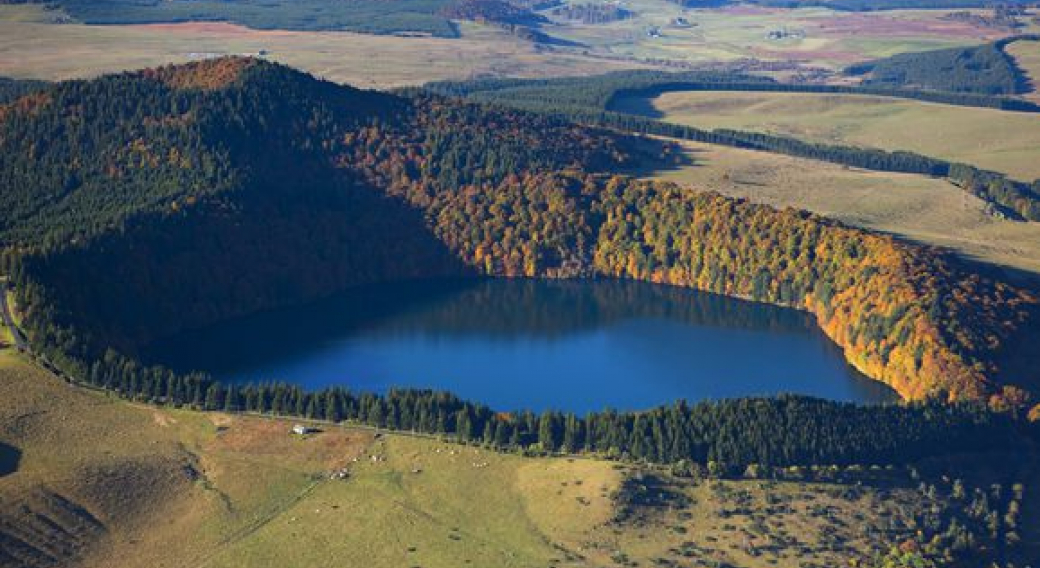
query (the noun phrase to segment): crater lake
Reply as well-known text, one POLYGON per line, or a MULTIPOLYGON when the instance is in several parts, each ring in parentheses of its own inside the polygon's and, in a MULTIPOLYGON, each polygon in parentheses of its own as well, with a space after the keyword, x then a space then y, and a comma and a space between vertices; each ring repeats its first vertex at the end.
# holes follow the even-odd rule
POLYGON ((558 410, 580 413, 607 408, 637 410, 674 402, 792 393, 866 404, 896 399, 891 389, 862 375, 846 363, 840 350, 818 329, 811 315, 794 310, 669 286, 624 281, 440 280, 410 282, 360 288, 310 305, 256 315, 168 338, 148 346, 141 354, 145 360, 181 371, 204 371, 224 382, 286 381, 314 390, 337 384, 356 392, 383 392, 395 387, 443 390, 499 410, 558 410))

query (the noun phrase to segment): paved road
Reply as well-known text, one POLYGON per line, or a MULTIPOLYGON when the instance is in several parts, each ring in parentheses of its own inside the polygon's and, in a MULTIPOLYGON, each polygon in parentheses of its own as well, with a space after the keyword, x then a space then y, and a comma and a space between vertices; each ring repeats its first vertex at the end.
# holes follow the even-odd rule
POLYGON ((28 346, 27 342, 21 332, 15 324, 8 305, 7 296, 6 284, 0 282, 0 318, 2 318, 3 324, 10 329, 15 342, 15 346, 21 350, 27 350, 28 346))

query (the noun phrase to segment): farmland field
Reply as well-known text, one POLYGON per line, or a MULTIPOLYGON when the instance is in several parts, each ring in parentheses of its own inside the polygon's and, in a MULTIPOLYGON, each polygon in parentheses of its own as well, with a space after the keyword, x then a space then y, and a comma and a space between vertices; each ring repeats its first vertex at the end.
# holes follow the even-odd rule
POLYGON ((654 172, 648 175, 702 190, 711 190, 779 207, 804 208, 854 225, 895 234, 912 240, 953 249, 965 257, 1040 275, 1040 223, 1025 223, 999 219, 987 213, 985 203, 943 180, 916 175, 865 171, 804 159, 706 144, 684 143, 683 147, 691 163, 671 170, 654 172))
POLYGON ((614 68, 640 66, 590 58, 574 53, 547 51, 495 28, 473 24, 460 24, 463 38, 403 37, 370 35, 345 32, 313 32, 259 31, 223 23, 199 23, 109 26, 49 23, 53 15, 34 5, 0 6, 0 76, 54 80, 91 77, 106 73, 228 54, 257 54, 263 49, 267 58, 300 68, 324 78, 368 88, 384 88, 419 84, 438 79, 463 79, 478 75, 543 76, 590 74, 614 68))
POLYGON ((639 97, 618 101, 617 109, 648 113, 667 121, 705 128, 729 128, 774 133, 810 141, 908 151, 965 163, 1005 173, 1020 180, 1031 180, 1040 177, 1040 162, 1037 158, 1037 150, 1040 146, 1040 115, 946 105, 863 95, 786 93, 723 92, 674 92, 663 94, 649 101, 649 112, 646 99, 639 97))
POLYGON ((680 9, 673 3, 662 0, 636 0, 624 6, 635 13, 632 18, 614 23, 593 25, 561 21, 558 26, 549 28, 552 33, 614 55, 642 59, 662 59, 687 62, 728 61, 752 57, 764 61, 792 61, 839 70, 851 62, 882 57, 905 51, 919 51, 987 42, 1003 35, 1007 31, 942 19, 945 11, 889 11, 873 14, 839 12, 821 8, 785 9, 741 5, 704 9, 680 9), (768 32, 785 29, 789 35, 780 39, 767 39, 768 32), (671 20, 681 14, 692 25, 676 27, 671 20), (646 31, 651 28, 659 28, 660 37, 648 37, 646 31))
POLYGON ((461 38, 407 37, 339 32, 256 30, 219 22, 140 25, 85 25, 72 21, 65 13, 35 5, 0 5, 0 76, 52 79, 92 77, 102 73, 184 61, 216 55, 265 52, 267 57, 337 81, 368 87, 392 87, 445 79, 464 79, 479 76, 543 77, 600 73, 614 69, 653 66, 669 68, 723 64, 743 66, 748 64, 785 75, 818 68, 836 71, 850 63, 905 52, 981 43, 1004 35, 1005 31, 944 20, 942 11, 895 11, 882 14, 856 14, 817 9, 784 10, 746 7, 681 11, 665 0, 637 0, 627 7, 636 14, 633 18, 614 23, 589 25, 557 18, 543 28, 548 35, 577 43, 574 47, 544 45, 521 39, 493 26, 456 22, 461 38), (770 41, 765 35, 776 29, 805 31, 803 36, 770 41), (668 23, 680 13, 694 24, 688 27, 673 27, 668 23), (647 28, 660 27, 661 37, 647 37, 647 28))

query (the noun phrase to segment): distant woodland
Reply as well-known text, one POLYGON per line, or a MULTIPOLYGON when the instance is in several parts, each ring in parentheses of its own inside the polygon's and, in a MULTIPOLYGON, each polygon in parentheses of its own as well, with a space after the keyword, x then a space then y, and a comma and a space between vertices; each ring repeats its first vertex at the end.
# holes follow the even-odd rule
MULTIPOLYGON (((945 9, 968 8, 990 8, 994 3, 980 0, 751 0, 751 3, 770 6, 790 8, 803 7, 825 7, 837 10, 858 11, 870 11, 912 9, 945 9)), ((1001 3, 1007 5, 1026 5, 1030 4, 1029 0, 1011 0, 1001 3)))
MULTIPOLYGON (((419 34, 450 38, 460 36, 452 20, 468 20, 512 26, 534 26, 545 19, 519 1, 491 0, 362 0, 339 1, 319 0, 238 0, 231 2, 220 0, 56 0, 47 4, 62 9, 74 19, 84 23, 105 25, 192 22, 228 22, 260 30, 329 31, 347 31, 377 34, 419 34)), ((21 3, 34 0, 0 0, 0 4, 21 3)))
POLYGON ((712 73, 668 73, 653 71, 623 71, 592 77, 532 80, 502 79, 433 83, 426 87, 433 92, 548 114, 581 123, 614 128, 626 131, 772 152, 827 161, 859 168, 946 177, 965 190, 992 204, 1011 218, 1040 220, 1040 179, 1029 182, 1013 180, 1002 174, 914 153, 807 142, 784 136, 724 129, 708 130, 615 111, 614 101, 623 96, 652 96, 669 91, 750 91, 865 94, 913 99, 947 104, 996 108, 1026 112, 1040 112, 1040 106, 1019 99, 970 93, 919 90, 900 87, 850 87, 783 84, 759 77, 712 73))
POLYGON ((1013 60, 1004 50, 1005 46, 1012 42, 1037 36, 1019 36, 975 47, 945 49, 927 52, 899 54, 885 59, 854 65, 845 71, 852 75, 864 75, 863 84, 873 86, 926 89, 949 92, 972 93, 983 95, 1012 95, 1026 92, 1028 85, 1026 79, 1013 60))

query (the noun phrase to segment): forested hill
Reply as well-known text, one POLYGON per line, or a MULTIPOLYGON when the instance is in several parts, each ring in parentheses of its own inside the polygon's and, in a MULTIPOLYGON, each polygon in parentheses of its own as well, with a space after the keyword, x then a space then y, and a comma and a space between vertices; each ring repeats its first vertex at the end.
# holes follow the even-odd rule
POLYGON ((506 110, 494 111, 429 96, 405 98, 333 85, 282 66, 249 59, 223 59, 55 85, 0 108, 0 243, 23 258, 24 275, 51 285, 25 288, 33 303, 61 313, 40 312, 41 327, 60 320, 76 331, 59 341, 84 355, 111 344, 126 349, 143 340, 229 317, 327 295, 356 283, 466 272, 429 230, 422 211, 371 186, 376 175, 446 187, 497 182, 515 171, 612 168, 626 165, 634 141, 574 126, 560 120, 506 110))
POLYGON ((979 46, 953 48, 913 53, 905 53, 874 61, 852 65, 845 71, 852 75, 863 75, 863 85, 897 88, 914 88, 983 95, 1013 95, 1027 92, 1028 86, 1027 80, 1012 58, 1003 50, 1009 43, 1023 39, 1032 39, 1038 36, 1015 36, 979 46))
POLYGON ((556 169, 580 164, 590 169, 621 164, 625 159, 619 139, 576 128, 560 120, 509 111, 491 111, 434 97, 402 97, 327 83, 280 65, 244 58, 225 59, 62 83, 0 107, 2 163, 0 184, 11 190, 0 194, 0 243, 50 249, 109 232, 142 215, 172 216, 192 207, 233 209, 234 202, 266 192, 291 194, 292 199, 300 199, 299 186, 310 186, 304 193, 316 194, 329 183, 348 183, 347 167, 336 167, 334 154, 368 129, 390 128, 393 136, 432 146, 437 161, 422 162, 423 172, 448 185, 497 179, 524 165, 556 169), (330 169, 337 172, 336 180, 315 178, 330 169))
MULTIPOLYGON (((844 226, 804 212, 782 211, 665 184, 645 183, 610 174, 648 155, 668 154, 668 147, 538 114, 473 105, 423 93, 399 96, 340 87, 277 65, 246 59, 227 59, 55 85, 0 109, 0 239, 33 347, 75 377, 133 393, 169 378, 167 369, 143 369, 132 359, 137 346, 158 336, 273 307, 300 303, 360 284, 421 277, 483 274, 506 277, 607 277, 663 282, 795 307, 810 312, 856 366, 912 399, 938 393, 960 398, 997 397, 1021 405, 1025 396, 996 384, 1000 354, 1037 302, 1026 292, 971 273, 946 254, 844 226)), ((209 379, 195 378, 197 389, 209 379)))
MULTIPOLYGON (((119 228, 136 216, 148 214, 171 215, 184 208, 230 201, 226 194, 245 186, 260 186, 273 175, 296 173, 306 176, 322 158, 320 144, 332 121, 357 126, 404 110, 397 99, 385 95, 339 87, 319 81, 300 83, 289 70, 244 59, 230 60, 63 83, 18 100, 0 110, 4 167, 0 171, 0 182, 7 190, 0 197, 5 214, 0 221, 0 237, 5 243, 46 248, 59 247, 119 228)), ((288 189, 280 185, 265 189, 288 189)))

